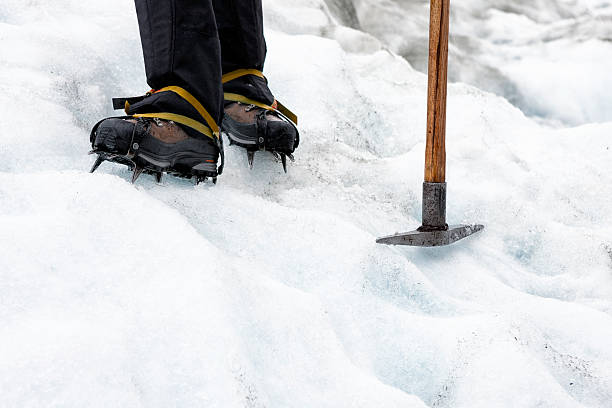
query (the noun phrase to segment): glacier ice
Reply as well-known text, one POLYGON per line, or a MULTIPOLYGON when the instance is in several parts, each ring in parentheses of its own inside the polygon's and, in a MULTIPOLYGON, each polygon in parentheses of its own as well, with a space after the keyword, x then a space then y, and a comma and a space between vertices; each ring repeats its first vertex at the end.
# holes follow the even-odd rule
MULTIPOLYGON (((453 3, 451 9, 450 65, 449 78, 453 81, 462 81, 505 97, 530 116, 542 119, 552 124, 575 125, 612 120, 612 100, 609 96, 612 85, 609 73, 612 69, 612 3, 604 0, 522 0, 518 1, 496 0, 469 0, 453 3)), ((350 0, 350 7, 330 7, 330 12, 337 14, 339 19, 360 28, 380 39, 389 48, 408 59, 415 68, 425 73, 427 65, 429 0, 350 0)), ((328 0, 331 6, 339 2, 328 0)))
MULTIPOLYGON (((161 186, 144 176, 132 187, 127 169, 105 163, 95 175, 87 174, 92 158, 87 156, 89 126, 101 116, 110 114, 110 96, 139 94, 146 86, 133 5, 117 0, 101 2, 69 0, 33 1, 4 0, 0 5, 0 139, 0 392, 3 406, 290 407, 607 407, 612 399, 612 194, 610 120, 559 129, 535 122, 505 99, 458 82, 449 87, 448 130, 449 218, 455 222, 481 221, 488 227, 481 235, 444 249, 387 248, 373 243, 377 236, 418 226, 424 143, 426 78, 401 57, 389 51, 389 44, 351 26, 352 14, 336 16, 348 2, 315 0, 265 1, 269 55, 266 72, 277 96, 301 114, 303 143, 287 176, 273 159, 262 155, 253 171, 248 170, 243 150, 228 147, 226 171, 214 188, 167 177, 161 186)), ((535 82, 529 92, 558 117, 575 113, 561 94, 548 95, 535 82)), ((517 23, 529 29, 525 17, 545 25, 547 17, 530 12, 538 5, 573 2, 514 2, 517 23)), ((600 48, 596 41, 592 48, 575 46, 554 51, 565 58, 593 58, 600 48)), ((598 75, 573 84, 577 91, 597 90, 598 75)), ((519 46, 515 52, 538 67, 543 61, 519 46)), ((507 69, 529 83, 519 65, 507 69)), ((423 23, 416 17, 405 24, 423 23)))

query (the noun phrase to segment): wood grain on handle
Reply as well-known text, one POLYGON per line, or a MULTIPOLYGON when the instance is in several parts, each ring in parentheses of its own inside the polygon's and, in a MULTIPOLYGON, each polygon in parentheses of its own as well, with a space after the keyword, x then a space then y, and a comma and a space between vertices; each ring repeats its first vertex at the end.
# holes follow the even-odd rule
POLYGON ((445 147, 446 113, 447 85, 449 24, 450 0, 431 0, 430 27, 430 39, 428 69, 428 83, 427 138, 425 168, 425 182, 441 183, 445 181, 446 152, 445 147))

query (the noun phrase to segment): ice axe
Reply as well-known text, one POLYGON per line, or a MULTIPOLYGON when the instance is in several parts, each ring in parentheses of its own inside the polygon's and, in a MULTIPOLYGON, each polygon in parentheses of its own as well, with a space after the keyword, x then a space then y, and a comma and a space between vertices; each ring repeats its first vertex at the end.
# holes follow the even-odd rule
POLYGON ((446 158, 445 143, 448 55, 449 22, 450 0, 431 0, 430 23, 430 36, 428 70, 428 98, 427 121, 427 134, 425 168, 425 180, 423 184, 422 226, 414 231, 376 239, 379 244, 431 247, 448 245, 467 237, 483 229, 484 225, 455 225, 449 227, 446 221, 446 158))

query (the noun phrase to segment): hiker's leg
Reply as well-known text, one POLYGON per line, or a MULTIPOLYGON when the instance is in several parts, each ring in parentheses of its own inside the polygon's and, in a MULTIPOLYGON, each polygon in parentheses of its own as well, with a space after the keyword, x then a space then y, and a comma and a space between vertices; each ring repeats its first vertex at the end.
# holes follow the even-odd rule
POLYGON ((191 93, 219 124, 222 116, 221 52, 212 0, 135 0, 145 63, 148 84, 154 89, 160 89, 169 86, 179 86, 191 93))
MULTIPOLYGON (((221 47, 223 75, 241 69, 255 69, 259 71, 263 71, 267 51, 263 28, 263 13, 261 0, 213 0, 213 5, 216 17, 218 31, 221 47)), ((274 98, 268 87, 265 79, 251 75, 238 78, 223 85, 225 92, 236 93, 267 104, 273 104, 274 98)))

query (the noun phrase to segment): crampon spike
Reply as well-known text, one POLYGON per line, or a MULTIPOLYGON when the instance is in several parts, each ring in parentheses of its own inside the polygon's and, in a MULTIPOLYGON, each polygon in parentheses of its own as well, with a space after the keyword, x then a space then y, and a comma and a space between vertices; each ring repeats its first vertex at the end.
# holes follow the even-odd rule
POLYGON ((161 184, 162 180, 162 174, 163 176, 162 172, 158 172, 156 173, 155 174, 156 182, 159 184, 161 184))
POLYGON ((98 156, 90 171, 90 173, 94 173, 98 168, 105 160, 102 155, 98 155, 98 156))
POLYGON ((134 168, 133 174, 131 182, 132 182, 133 185, 145 169, 139 166, 137 164, 134 168))
POLYGON ((287 157, 285 153, 280 153, 280 156, 284 172, 287 173, 287 157))
POLYGON ((215 184, 216 186, 217 182, 217 177, 213 177, 212 180, 213 184, 215 184))
POLYGON ((291 162, 295 162, 295 156, 294 158, 293 154, 287 154, 287 156, 290 160, 291 162))
POLYGON ((247 151, 247 156, 249 167, 252 171, 253 167, 254 157, 255 152, 253 151, 247 151))
POLYGON ((205 182, 207 181, 207 177, 205 176, 197 176, 195 180, 196 180, 196 186, 203 182, 205 182))

